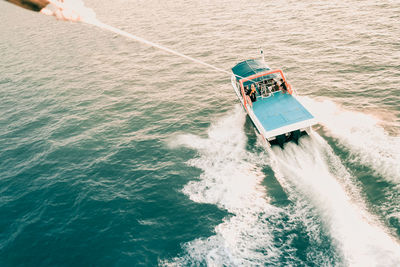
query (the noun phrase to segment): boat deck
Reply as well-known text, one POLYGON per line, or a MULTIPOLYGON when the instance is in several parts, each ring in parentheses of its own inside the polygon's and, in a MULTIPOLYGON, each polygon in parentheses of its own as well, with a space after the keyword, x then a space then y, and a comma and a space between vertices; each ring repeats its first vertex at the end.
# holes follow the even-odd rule
POLYGON ((270 131, 286 126, 296 123, 308 120, 314 118, 301 104, 297 99, 288 93, 284 94, 280 91, 275 93, 269 97, 257 97, 257 101, 253 103, 253 111, 256 116, 266 131, 270 131))

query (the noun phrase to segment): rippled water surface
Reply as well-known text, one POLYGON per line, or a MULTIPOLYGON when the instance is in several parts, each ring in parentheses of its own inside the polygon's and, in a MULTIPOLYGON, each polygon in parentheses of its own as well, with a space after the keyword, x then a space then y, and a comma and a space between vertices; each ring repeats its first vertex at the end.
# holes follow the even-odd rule
POLYGON ((395 1, 130 1, 85 1, 101 21, 229 71, 240 60, 258 57, 262 47, 268 66, 282 69, 303 100, 321 122, 312 135, 301 140, 299 145, 287 144, 284 149, 264 147, 237 100, 227 75, 153 48, 89 25, 59 21, 0 1, 0 170, 0 266, 7 266, 191 266, 400 266, 400 44, 400 3, 395 1))

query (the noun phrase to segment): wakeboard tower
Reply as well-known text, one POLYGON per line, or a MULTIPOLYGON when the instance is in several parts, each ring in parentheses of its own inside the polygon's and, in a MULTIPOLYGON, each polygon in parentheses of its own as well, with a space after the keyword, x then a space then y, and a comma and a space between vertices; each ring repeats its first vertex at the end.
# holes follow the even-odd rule
POLYGON ((233 87, 243 107, 257 130, 265 141, 270 145, 278 145, 283 148, 284 143, 291 141, 298 143, 300 137, 311 132, 311 126, 317 124, 315 117, 302 105, 295 92, 287 81, 281 69, 272 70, 266 65, 263 59, 249 59, 236 64, 232 69, 233 74, 231 79, 233 87))

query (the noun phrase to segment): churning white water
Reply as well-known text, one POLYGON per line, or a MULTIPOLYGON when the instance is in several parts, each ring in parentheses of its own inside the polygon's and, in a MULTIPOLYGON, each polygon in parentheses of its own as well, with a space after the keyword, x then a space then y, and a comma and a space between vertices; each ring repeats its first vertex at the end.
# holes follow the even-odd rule
POLYGON ((302 194, 306 196, 319 212, 327 225, 331 234, 344 254, 346 262, 352 266, 398 266, 400 262, 400 246, 396 240, 386 233, 384 228, 365 210, 354 202, 339 181, 349 175, 343 166, 331 166, 337 164, 341 164, 325 141, 318 134, 314 134, 310 137, 302 138, 298 146, 292 143, 286 144, 284 150, 274 147, 271 153, 273 157, 272 166, 276 174, 277 179, 293 194, 302 194), (332 173, 332 169, 337 170, 332 173))
MULTIPOLYGON (((182 245, 186 254, 169 262, 163 262, 163 264, 175 266, 205 263, 209 266, 243 266, 268 264, 272 265, 283 264, 282 260, 285 259, 292 263, 303 262, 296 257, 296 252, 290 245, 294 237, 290 234, 282 239, 273 235, 280 235, 284 232, 291 232, 295 226, 293 221, 299 221, 306 226, 308 234, 318 240, 319 225, 316 223, 309 205, 299 202, 292 206, 282 208, 271 205, 262 182, 266 175, 261 170, 266 159, 264 154, 260 155, 248 152, 246 148, 247 139, 244 130, 245 115, 238 105, 230 114, 216 121, 210 128, 206 139, 193 135, 181 135, 171 141, 170 146, 184 146, 194 149, 198 152, 198 156, 187 163, 203 171, 198 180, 188 183, 182 190, 194 202, 214 204, 223 209, 228 211, 231 215, 215 228, 215 235, 205 239, 201 238, 182 245), (282 217, 288 217, 289 221, 282 223, 282 217)), ((314 263, 329 264, 329 255, 320 254, 314 250, 310 250, 310 257, 315 257, 314 263)))
POLYGON ((327 134, 337 138, 338 142, 350 150, 355 160, 363 164, 367 165, 385 178, 386 180, 396 184, 400 184, 400 136, 390 136, 381 125, 378 119, 368 114, 346 110, 329 100, 317 101, 310 98, 301 99, 306 103, 317 117, 320 123, 328 130, 327 134))
POLYGON ((187 255, 180 259, 176 259, 176 263, 204 262, 212 266, 262 264, 270 257, 274 257, 280 253, 272 244, 270 230, 263 221, 263 217, 278 212, 278 209, 268 204, 268 200, 264 189, 260 184, 263 178, 261 170, 248 159, 253 156, 245 150, 246 138, 243 129, 245 116, 238 106, 233 113, 219 120, 209 129, 208 138, 203 138, 193 135, 182 135, 173 140, 172 145, 187 146, 198 151, 199 157, 188 161, 189 165, 197 167, 203 171, 198 181, 192 181, 184 187, 183 191, 192 200, 197 202, 214 204, 235 215, 227 219, 215 229, 216 235, 206 239, 200 239, 192 241, 184 245, 187 255), (257 248, 262 248, 268 251, 267 255, 257 248))
MULTIPOLYGON (((357 190, 351 182, 350 175, 329 146, 318 134, 301 138, 299 146, 288 142, 283 150, 277 147, 270 148, 268 153, 254 154, 245 150, 246 138, 243 129, 245 115, 237 108, 231 114, 219 120, 210 127, 207 139, 192 135, 181 135, 170 143, 174 146, 185 146, 196 150, 200 155, 187 163, 204 171, 197 181, 192 181, 184 187, 183 191, 194 202, 215 204, 233 215, 215 228, 215 235, 205 239, 197 239, 183 245, 186 255, 164 264, 173 265, 196 263, 204 263, 214 266, 229 265, 278 264, 283 254, 291 254, 289 250, 284 251, 274 238, 274 234, 283 229, 277 229, 276 224, 266 221, 283 219, 279 214, 289 214, 292 218, 302 220, 310 236, 317 237, 320 230, 314 220, 320 217, 332 237, 334 245, 343 257, 340 261, 351 266, 395 266, 400 264, 400 247, 397 240, 391 237, 377 219, 366 211, 357 190), (273 169, 275 176, 287 191, 292 202, 291 209, 276 207, 270 204, 264 188, 261 184, 266 175, 261 172, 260 162, 267 164, 273 169)), ((323 255, 318 255, 320 264, 330 265, 329 259, 323 255)))

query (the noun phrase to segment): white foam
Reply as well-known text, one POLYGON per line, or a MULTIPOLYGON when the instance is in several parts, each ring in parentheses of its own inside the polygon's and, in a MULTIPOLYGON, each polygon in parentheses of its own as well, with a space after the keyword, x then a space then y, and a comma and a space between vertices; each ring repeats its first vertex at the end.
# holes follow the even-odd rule
POLYGON ((174 145, 182 145, 198 150, 199 157, 188 161, 190 165, 199 168, 203 171, 198 181, 192 181, 185 186, 183 191, 191 200, 201 203, 209 203, 214 204, 234 215, 225 219, 223 223, 217 226, 215 230, 216 234, 206 239, 197 239, 184 245, 187 255, 174 261, 177 265, 190 262, 205 263, 210 266, 262 264, 280 253, 272 244, 270 231, 263 220, 264 216, 278 212, 280 210, 268 204, 264 189, 260 184, 263 178, 263 174, 257 166, 251 160, 252 155, 245 151, 245 145, 247 140, 243 130, 245 115, 238 105, 231 114, 221 119, 215 124, 211 126, 208 132, 208 138, 202 138, 192 135, 181 135, 174 141, 174 145), (260 252, 260 250, 267 251, 267 253, 260 252))
POLYGON ((386 233, 383 227, 369 214, 361 207, 353 202, 342 185, 337 181, 348 175, 341 167, 332 168, 332 164, 340 164, 339 160, 332 161, 328 159, 336 157, 324 140, 315 134, 315 138, 302 138, 299 146, 291 143, 286 144, 284 150, 273 148, 274 161, 271 165, 279 181, 289 190, 291 195, 307 196, 319 211, 327 225, 332 236, 336 240, 338 247, 343 253, 346 263, 352 266, 400 266, 400 246, 396 240, 386 233), (330 172, 333 169, 339 170, 337 174, 330 172), (335 175, 342 176, 337 179, 335 175))
POLYGON ((400 136, 390 136, 380 124, 379 120, 367 114, 345 110, 330 100, 318 101, 303 96, 302 100, 313 112, 322 125, 328 130, 328 134, 336 138, 343 145, 349 148, 355 160, 370 167, 387 180, 393 183, 400 184, 400 136))
POLYGON ((336 253, 329 250, 330 255, 323 255, 327 251, 318 247, 327 240, 320 240, 322 228, 319 219, 308 203, 304 201, 296 201, 295 206, 290 205, 284 208, 275 207, 269 203, 264 186, 260 185, 266 175, 260 169, 269 162, 267 153, 263 152, 256 154, 246 150, 247 139, 243 129, 245 119, 245 115, 239 105, 228 115, 220 119, 209 128, 207 138, 191 135, 182 135, 172 141, 169 145, 176 146, 185 146, 198 151, 198 156, 187 163, 202 170, 199 180, 190 182, 184 187, 183 192, 194 202, 215 204, 222 209, 227 210, 232 216, 226 217, 223 222, 215 228, 215 235, 205 238, 200 238, 182 245, 185 254, 170 261, 161 262, 162 265, 177 266, 195 265, 218 266, 247 266, 278 265, 284 262, 290 265, 304 264, 303 259, 298 258, 297 248, 292 245, 297 236, 292 233, 301 229, 307 237, 310 247, 305 248, 308 259, 316 264, 327 265, 338 261, 330 257, 336 253))

